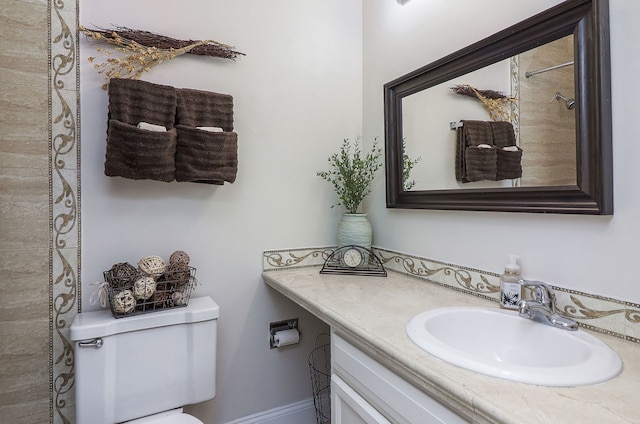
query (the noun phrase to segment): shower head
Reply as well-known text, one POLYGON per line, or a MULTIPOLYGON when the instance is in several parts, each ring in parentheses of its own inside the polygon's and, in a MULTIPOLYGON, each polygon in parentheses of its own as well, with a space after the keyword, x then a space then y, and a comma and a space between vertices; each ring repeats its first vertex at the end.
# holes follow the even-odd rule
POLYGON ((576 103, 575 99, 572 99, 568 98, 560 93, 561 92, 556 92, 555 96, 555 100, 561 101, 560 100, 564 101, 568 110, 572 110, 576 107, 576 103))

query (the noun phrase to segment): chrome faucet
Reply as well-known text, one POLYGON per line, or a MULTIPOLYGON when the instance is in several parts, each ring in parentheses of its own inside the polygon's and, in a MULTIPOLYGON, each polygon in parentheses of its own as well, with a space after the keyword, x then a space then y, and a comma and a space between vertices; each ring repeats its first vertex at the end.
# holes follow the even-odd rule
POLYGON ((549 325, 560 328, 573 331, 578 329, 577 322, 556 312, 556 301, 555 294, 552 288, 545 283, 540 281, 519 280, 523 287, 532 288, 534 295, 534 299, 530 300, 521 300, 519 303, 519 312, 520 316, 549 325))

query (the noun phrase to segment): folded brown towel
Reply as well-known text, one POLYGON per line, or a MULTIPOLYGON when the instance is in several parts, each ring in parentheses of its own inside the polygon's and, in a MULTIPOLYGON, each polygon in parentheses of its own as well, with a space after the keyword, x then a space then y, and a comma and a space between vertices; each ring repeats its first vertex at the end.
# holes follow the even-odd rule
POLYGON ((112 79, 109 84, 109 114, 105 174, 109 176, 119 176, 132 179, 150 179, 164 181, 193 181, 217 184, 235 181, 237 170, 237 134, 233 133, 233 97, 229 95, 191 89, 179 89, 138 80, 122 79, 112 79), (135 127, 141 122, 163 126, 168 132, 154 132, 135 127), (208 132, 194 127, 221 127, 225 132, 208 132))
POLYGON ((465 140, 466 146, 477 146, 481 144, 486 144, 493 145, 492 138, 493 137, 490 122, 469 120, 464 120, 462 128, 465 140))
POLYGON ((457 129, 457 137, 456 160, 455 168, 456 180, 462 183, 472 181, 467 178, 465 168, 465 157, 467 147, 483 144, 493 145, 491 127, 489 122, 469 120, 462 120, 462 127, 457 129))
POLYGON ((136 180, 147 179, 169 182, 174 180, 177 133, 175 128, 165 132, 156 132, 140 129, 135 126, 112 119, 109 121, 105 165, 105 176, 118 176, 136 180))
POLYGON ((506 147, 516 146, 516 140, 513 126, 510 122, 502 121, 489 122, 492 130, 494 144, 497 148, 497 165, 496 180, 521 178, 522 174, 522 169, 521 165, 522 151, 518 146, 518 151, 506 151, 501 148, 506 147))
POLYGON ((515 134, 513 126, 510 122, 502 121, 493 121, 489 123, 492 131, 493 143, 496 147, 500 148, 508 146, 512 146, 516 144, 515 134))
POLYGON ((224 131, 229 132, 233 131, 233 97, 230 95, 191 89, 177 89, 177 100, 176 125, 181 125, 193 127, 202 126, 208 126, 221 127, 224 131))
POLYGON ((522 177, 522 171, 521 160, 523 151, 519 147, 517 151, 506 151, 501 148, 497 148, 497 159, 496 180, 513 179, 522 177))
POLYGON ((176 154, 176 166, 175 177, 177 181, 183 181, 200 182, 214 184, 233 183, 236 178, 238 161, 237 156, 237 134, 233 132, 209 132, 191 127, 181 125, 177 125, 178 135, 176 154))
POLYGON ((463 183, 468 181, 464 173, 464 162, 465 154, 464 154, 466 147, 464 140, 464 136, 462 127, 458 127, 456 131, 456 143, 455 166, 455 172, 456 180, 463 183))
POLYGON ((108 88, 109 102, 109 118, 114 120, 133 125, 143 122, 160 125, 170 130, 174 126, 177 104, 177 94, 175 88, 170 86, 160 85, 138 80, 111 78, 108 88))
POLYGON ((491 181, 495 180, 497 165, 497 150, 495 147, 485 148, 470 146, 465 151, 465 175, 468 182, 487 180, 491 181))

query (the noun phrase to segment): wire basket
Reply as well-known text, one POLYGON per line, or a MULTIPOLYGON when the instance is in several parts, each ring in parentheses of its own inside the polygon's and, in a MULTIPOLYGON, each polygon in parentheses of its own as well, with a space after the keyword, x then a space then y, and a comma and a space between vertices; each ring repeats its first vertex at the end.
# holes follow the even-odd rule
POLYGON ((196 269, 192 267, 187 267, 181 270, 167 271, 155 278, 141 272, 125 278, 115 277, 108 271, 104 271, 104 278, 108 285, 108 296, 111 312, 115 318, 129 317, 141 314, 165 310, 177 307, 184 307, 188 305, 195 278, 196 269))
POLYGON ((313 349, 309 356, 309 363, 314 404, 317 424, 331 424, 331 367, 330 344, 325 344, 313 349))

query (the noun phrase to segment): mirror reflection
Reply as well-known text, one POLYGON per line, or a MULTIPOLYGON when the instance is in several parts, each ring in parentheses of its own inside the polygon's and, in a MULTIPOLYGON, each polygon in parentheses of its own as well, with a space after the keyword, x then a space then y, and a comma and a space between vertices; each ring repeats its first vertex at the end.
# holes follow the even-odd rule
POLYGON ((411 190, 437 190, 516 187, 564 186, 577 184, 576 152, 576 101, 573 34, 401 98, 402 100, 402 137, 406 154, 411 158, 421 158, 411 172, 411 179, 416 182, 411 190), (498 126, 492 121, 503 121, 498 126))
POLYGON ((608 1, 604 0, 567 0, 549 9, 391 81, 384 85, 386 205, 390 208, 585 214, 613 214, 612 132, 611 111, 608 1), (477 102, 491 106, 488 96, 502 90, 499 108, 481 107, 477 102), (566 41, 568 54, 555 57, 548 55, 541 46, 562 52, 566 41), (416 157, 421 159, 407 179, 405 171, 416 157), (449 123, 474 123, 453 131, 449 123), (488 115, 494 109, 506 113, 506 118, 488 115), (418 106, 424 92, 430 107, 418 106), (445 172, 437 176, 419 174, 433 172, 439 167, 445 172), (405 189, 405 183, 414 179, 418 182, 412 189, 405 189), (467 162, 467 146, 470 152, 471 174, 467 162), (440 88, 440 93, 432 100, 430 93, 440 88), (487 151, 479 151, 480 144, 486 144, 487 151), (567 71, 567 84, 560 76, 567 71), (479 139, 472 129, 486 137, 479 139), (456 86, 456 95, 450 92, 456 86))

